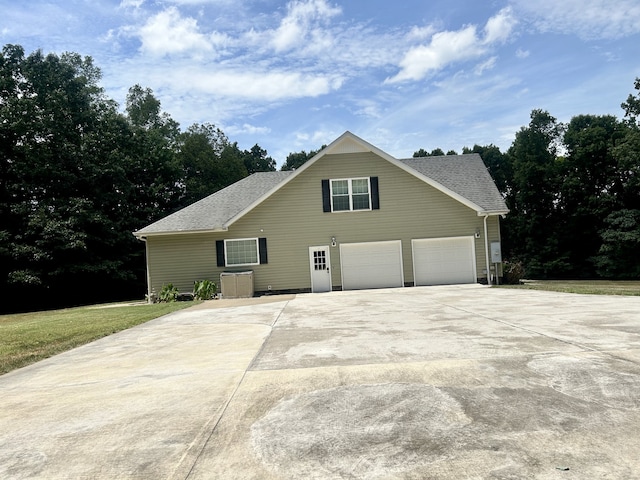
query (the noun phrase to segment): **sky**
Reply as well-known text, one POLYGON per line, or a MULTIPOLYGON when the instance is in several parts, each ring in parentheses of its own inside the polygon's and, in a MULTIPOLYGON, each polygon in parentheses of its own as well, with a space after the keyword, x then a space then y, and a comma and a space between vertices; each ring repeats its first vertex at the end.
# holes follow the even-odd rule
POLYGON ((580 114, 624 116, 620 104, 633 92, 634 79, 640 76, 640 0, 282 0, 0 0, 0 43, 22 45, 27 55, 39 48, 44 53, 74 52, 92 58, 103 74, 100 84, 123 110, 128 89, 135 84, 152 89, 163 108, 185 130, 194 123, 213 123, 243 150, 259 144, 281 165, 290 152, 316 150, 348 130, 397 158, 407 158, 421 148, 461 151, 464 146, 495 144, 504 152, 511 144, 517 131, 529 122, 532 109, 544 109, 563 123, 580 114))

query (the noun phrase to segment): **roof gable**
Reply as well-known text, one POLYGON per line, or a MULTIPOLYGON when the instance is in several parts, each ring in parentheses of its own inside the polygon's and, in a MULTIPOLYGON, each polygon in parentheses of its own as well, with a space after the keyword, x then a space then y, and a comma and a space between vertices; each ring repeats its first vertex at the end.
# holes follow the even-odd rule
POLYGON ((432 157, 423 157, 401 160, 395 158, 352 133, 347 131, 301 167, 298 173, 319 160, 325 155, 344 153, 350 153, 371 152, 388 161, 399 168, 418 178, 433 187, 479 213, 498 214, 505 214, 509 211, 505 203, 479 154, 432 157))
POLYGON ((286 179, 260 198, 245 207, 242 211, 228 221, 226 225, 229 226, 234 223, 281 188, 298 176, 326 155, 344 153, 353 153, 372 152, 385 159, 392 162, 397 161, 391 156, 348 131, 347 131, 339 137, 296 170, 286 179))
POLYGON ((399 160, 353 134, 347 131, 295 171, 277 172, 257 172, 134 233, 138 238, 150 235, 224 231, 249 212, 321 159, 326 155, 371 152, 412 175, 482 215, 506 214, 508 210, 481 158, 478 154, 455 155, 438 157, 423 157, 399 160))

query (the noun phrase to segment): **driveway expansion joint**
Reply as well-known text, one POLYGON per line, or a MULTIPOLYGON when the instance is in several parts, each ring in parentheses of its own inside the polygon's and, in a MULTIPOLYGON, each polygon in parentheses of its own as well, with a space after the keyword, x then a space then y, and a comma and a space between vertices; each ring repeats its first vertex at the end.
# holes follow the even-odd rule
MULTIPOLYGON (((278 320, 289 303, 287 300, 270 326, 269 334, 264 338, 262 344, 253 357, 247 368, 243 372, 241 377, 228 399, 213 426, 206 437, 192 463, 189 470, 183 480, 188 480, 191 476, 197 463, 203 454, 211 438, 215 432, 218 426, 223 419, 229 406, 236 396, 237 393, 244 381, 248 371, 250 371, 253 364, 260 355, 278 320)), ((210 421, 204 427, 205 431, 210 421)), ((184 459, 187 453, 185 451, 184 459)), ((179 466, 175 468, 177 470, 179 466)))

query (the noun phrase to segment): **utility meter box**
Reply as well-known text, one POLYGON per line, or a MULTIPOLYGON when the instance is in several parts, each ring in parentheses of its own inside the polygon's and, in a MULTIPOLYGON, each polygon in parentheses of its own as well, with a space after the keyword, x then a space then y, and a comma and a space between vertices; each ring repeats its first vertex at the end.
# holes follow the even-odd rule
POLYGON ((491 246, 490 250, 491 254, 491 263, 502 263, 501 246, 500 242, 491 242, 491 246))

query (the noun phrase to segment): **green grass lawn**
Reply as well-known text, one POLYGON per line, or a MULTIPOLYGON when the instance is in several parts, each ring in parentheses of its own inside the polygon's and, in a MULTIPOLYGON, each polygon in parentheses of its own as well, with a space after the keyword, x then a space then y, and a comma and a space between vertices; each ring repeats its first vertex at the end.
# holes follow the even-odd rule
POLYGON ((523 285, 511 285, 499 286, 502 288, 510 288, 540 290, 553 291, 567 293, 589 294, 610 295, 631 295, 640 296, 640 281, 619 281, 597 280, 523 280, 523 285))
POLYGON ((111 305, 84 307, 50 311, 7 315, 0 315, 0 375, 21 367, 103 337, 145 322, 171 312, 188 307, 201 302, 166 303, 133 305, 111 305))

